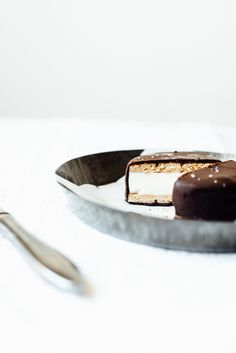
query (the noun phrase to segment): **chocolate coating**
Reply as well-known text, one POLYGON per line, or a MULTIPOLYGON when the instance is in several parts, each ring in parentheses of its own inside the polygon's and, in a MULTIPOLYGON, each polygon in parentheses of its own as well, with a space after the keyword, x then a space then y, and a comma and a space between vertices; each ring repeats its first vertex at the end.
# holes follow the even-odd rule
POLYGON ((212 162, 216 162, 220 161, 212 154, 207 152, 193 152, 195 151, 189 152, 181 152, 175 151, 173 152, 159 152, 154 154, 148 155, 142 155, 134 158, 130 160, 127 166, 127 170, 128 169, 130 165, 141 163, 152 162, 156 163, 165 162, 178 162, 182 163, 193 162, 204 162, 208 163, 212 162))
POLYGON ((183 175, 175 182, 173 193, 173 203, 175 207, 177 216, 191 219, 214 220, 218 220, 231 221, 236 219, 236 162, 231 160, 225 162, 221 162, 197 171, 183 175))

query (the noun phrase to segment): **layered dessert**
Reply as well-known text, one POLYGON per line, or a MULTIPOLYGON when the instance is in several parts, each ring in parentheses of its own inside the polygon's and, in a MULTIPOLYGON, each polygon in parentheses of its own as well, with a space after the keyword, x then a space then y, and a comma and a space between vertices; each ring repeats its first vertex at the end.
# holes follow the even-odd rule
POLYGON ((215 163, 220 161, 211 154, 204 152, 164 152, 150 155, 142 155, 131 160, 128 164, 126 170, 126 201, 133 204, 168 206, 172 204, 172 197, 174 185, 177 179, 186 173, 191 173, 211 166, 215 163))
POLYGON ((218 163, 182 176, 176 181, 173 191, 173 204, 174 204, 177 216, 182 218, 211 220, 219 220, 228 221, 236 219, 236 162, 232 160, 224 162, 218 163))

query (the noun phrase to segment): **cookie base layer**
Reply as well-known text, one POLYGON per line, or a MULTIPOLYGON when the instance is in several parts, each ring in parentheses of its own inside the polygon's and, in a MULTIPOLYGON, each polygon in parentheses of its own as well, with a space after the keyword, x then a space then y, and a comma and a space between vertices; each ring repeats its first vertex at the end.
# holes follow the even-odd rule
POLYGON ((129 193, 127 202, 134 204, 148 205, 155 206, 171 206, 172 204, 172 197, 169 195, 140 195, 136 193, 129 193))

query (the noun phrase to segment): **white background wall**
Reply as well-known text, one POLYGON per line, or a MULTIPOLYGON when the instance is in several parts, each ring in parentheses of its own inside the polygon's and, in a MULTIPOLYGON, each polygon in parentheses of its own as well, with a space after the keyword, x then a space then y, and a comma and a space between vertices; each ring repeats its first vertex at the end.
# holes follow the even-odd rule
POLYGON ((167 120, 185 120, 234 121, 236 114, 236 2, 232 0, 177 0, 54 0, 7 0, 0 1, 0 116, 23 116, 36 117, 67 116, 113 118, 131 118, 167 120))

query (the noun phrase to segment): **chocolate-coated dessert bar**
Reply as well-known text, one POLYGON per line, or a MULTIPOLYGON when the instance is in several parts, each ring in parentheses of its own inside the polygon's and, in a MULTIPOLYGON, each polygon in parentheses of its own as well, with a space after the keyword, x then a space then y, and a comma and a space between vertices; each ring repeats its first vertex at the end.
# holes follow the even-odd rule
POLYGON ((204 152, 165 152, 149 155, 142 155, 131 160, 128 164, 126 170, 126 201, 133 204, 152 205, 158 205, 167 206, 172 205, 172 194, 175 181, 183 174, 205 168, 219 161, 212 154, 204 152))
POLYGON ((173 193, 173 203, 175 207, 177 216, 191 219, 214 220, 221 220, 228 221, 236 219, 236 162, 231 160, 225 162, 217 163, 204 169, 192 172, 182 176, 175 182, 173 193))

